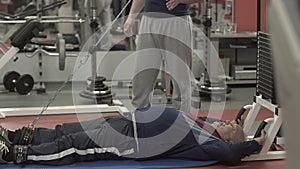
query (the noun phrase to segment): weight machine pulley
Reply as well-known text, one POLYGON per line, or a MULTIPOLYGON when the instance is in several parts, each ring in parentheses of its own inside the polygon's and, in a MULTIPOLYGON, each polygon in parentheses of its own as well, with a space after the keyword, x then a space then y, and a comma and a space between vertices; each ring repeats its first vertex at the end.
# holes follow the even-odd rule
POLYGON ((205 13, 203 21, 204 31, 204 32, 206 36, 204 52, 204 63, 206 71, 208 71, 203 74, 202 81, 200 78, 200 83, 197 84, 199 88, 198 91, 199 89, 200 96, 210 97, 212 101, 223 101, 226 99, 226 95, 230 93, 231 89, 226 85, 226 80, 219 77, 218 76, 211 66, 212 59, 211 56, 211 47, 209 40, 211 36, 212 16, 212 11, 211 0, 206 0, 204 1, 205 9, 205 13), (211 72, 209 71, 212 70, 211 72))
MULTIPOLYGON (((93 37, 93 41, 94 41, 93 45, 88 52, 91 56, 91 69, 92 75, 87 80, 87 84, 86 89, 81 92, 80 91, 80 96, 85 98, 92 99, 96 100, 97 103, 102 103, 113 104, 112 97, 113 97, 113 93, 112 93, 110 88, 103 83, 107 79, 104 77, 98 76, 97 73, 97 64, 96 49, 98 44, 96 39, 97 38, 93 37)), ((96 33, 99 25, 97 20, 96 7, 96 2, 97 1, 93 0, 89 2, 90 4, 90 12, 91 20, 90 25, 92 32, 92 33, 96 33)))

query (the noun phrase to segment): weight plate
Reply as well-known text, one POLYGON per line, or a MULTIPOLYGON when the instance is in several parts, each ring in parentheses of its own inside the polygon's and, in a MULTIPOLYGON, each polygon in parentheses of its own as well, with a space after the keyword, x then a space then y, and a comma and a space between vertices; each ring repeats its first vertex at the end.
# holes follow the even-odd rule
POLYGON ((56 50, 59 55, 59 70, 63 71, 65 68, 65 60, 66 56, 65 41, 62 34, 57 34, 56 45, 56 50))
POLYGON ((15 86, 18 79, 19 79, 20 75, 18 72, 14 71, 10 71, 6 73, 3 79, 3 82, 5 89, 11 91, 9 92, 13 92, 15 90, 15 86))
POLYGON ((20 94, 24 95, 29 93, 32 89, 34 85, 34 80, 32 76, 28 74, 23 74, 25 75, 20 76, 17 82, 15 87, 17 92, 20 94))

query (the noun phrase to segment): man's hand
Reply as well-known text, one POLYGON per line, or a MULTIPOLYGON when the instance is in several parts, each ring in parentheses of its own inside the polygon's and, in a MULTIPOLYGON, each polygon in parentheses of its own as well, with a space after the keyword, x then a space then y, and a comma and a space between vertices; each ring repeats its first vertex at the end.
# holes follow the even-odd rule
POLYGON ((238 119, 237 122, 237 124, 243 128, 244 124, 244 120, 242 119, 238 119))
POLYGON ((265 132, 264 130, 261 130, 261 136, 253 139, 258 142, 259 145, 263 145, 266 139, 265 132))
POLYGON ((129 37, 133 35, 132 26, 133 28, 134 21, 134 17, 128 16, 128 17, 124 25, 124 32, 127 37, 129 37))
POLYGON ((180 2, 181 4, 180 0, 165 0, 167 1, 166 5, 168 10, 173 10, 180 2))

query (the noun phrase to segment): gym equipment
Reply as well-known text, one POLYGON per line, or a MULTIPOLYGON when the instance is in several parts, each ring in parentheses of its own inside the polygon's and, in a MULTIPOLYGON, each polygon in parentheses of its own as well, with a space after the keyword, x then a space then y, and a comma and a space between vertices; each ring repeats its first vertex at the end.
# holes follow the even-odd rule
POLYGON ((25 74, 21 76, 20 75, 18 72, 14 71, 10 71, 6 73, 3 79, 4 88, 10 92, 14 92, 15 91, 19 93, 20 94, 25 95, 29 93, 33 88, 34 84, 34 80, 32 76, 28 74, 25 74))
POLYGON ((15 145, 13 148, 13 158, 14 158, 13 160, 17 163, 15 164, 20 164, 26 161, 27 159, 28 146, 20 145, 15 145))
POLYGON ((64 70, 65 66, 65 40, 63 38, 62 34, 58 34, 57 36, 56 45, 56 50, 59 55, 59 68, 60 70, 64 70))
POLYGON ((97 103, 106 103, 110 105, 113 105, 112 98, 114 94, 112 93, 110 88, 103 83, 106 79, 107 78, 101 77, 94 77, 96 78, 89 77, 87 81, 87 86, 85 90, 81 92, 80 91, 80 96, 90 99, 95 99, 97 103))
POLYGON ((28 94, 33 88, 34 84, 34 80, 32 76, 28 74, 23 74, 25 75, 20 76, 17 81, 15 88, 18 93, 24 95, 28 94))
MULTIPOLYGON (((32 57, 39 54, 43 54, 49 56, 53 56, 58 57, 58 64, 59 70, 63 71, 65 68, 65 61, 66 57, 77 57, 78 55, 74 53, 67 53, 66 50, 66 44, 62 34, 58 33, 56 37, 55 45, 56 47, 56 52, 49 52, 41 48, 38 48, 31 54, 26 55, 29 57, 32 57)), ((36 44, 40 46, 45 45, 49 45, 49 43, 37 42, 31 42, 32 44, 36 44)))
POLYGON ((204 65, 206 70, 207 70, 207 73, 204 73, 200 80, 197 84, 199 87, 198 91, 201 97, 203 96, 206 97, 210 97, 212 101, 220 102, 221 101, 225 101, 226 97, 227 94, 231 93, 231 89, 227 86, 226 81, 226 80, 219 77, 215 71, 209 71, 213 69, 212 67, 211 69, 211 64, 212 60, 211 55, 211 49, 209 41, 211 33, 212 19, 211 8, 212 10, 211 1, 212 0, 206 0, 202 2, 204 2, 205 10, 206 8, 203 21, 204 31, 204 32, 206 36, 204 54, 205 61, 204 65))
POLYGON ((15 20, 24 19, 28 16, 33 15, 31 16, 36 16, 36 15, 41 13, 47 10, 53 9, 54 8, 59 7, 67 3, 63 0, 59 0, 61 1, 57 1, 48 5, 42 6, 38 9, 37 8, 33 8, 25 10, 22 12, 15 15, 12 15, 1 12, 0 14, 0 18, 4 20, 10 20, 14 21, 15 20))
POLYGON ((33 134, 34 130, 33 128, 25 127, 24 126, 21 130, 21 137, 19 139, 17 144, 20 145, 29 145, 31 142, 33 138, 33 134))
MULTIPOLYGON (((111 29, 112 25, 116 22, 118 18, 123 12, 125 8, 129 5, 130 1, 125 5, 123 9, 111 24, 106 30, 103 34, 101 38, 97 41, 94 39, 95 43, 94 44, 96 45, 91 46, 89 50, 88 49, 89 54, 91 57, 91 77, 89 77, 87 81, 87 85, 86 89, 81 92, 80 91, 80 96, 87 98, 96 100, 97 103, 104 103, 113 104, 112 100, 113 94, 112 94, 110 89, 102 82, 106 80, 106 78, 98 76, 97 73, 97 65, 96 50, 95 52, 96 47, 100 44, 102 40, 104 35, 111 29)), ((90 26, 93 33, 97 32, 98 27, 96 7, 96 2, 95 0, 91 0, 90 3, 90 17, 91 19, 90 26)))
POLYGON ((254 103, 251 105, 247 105, 242 108, 236 117, 236 121, 242 118, 247 109, 249 109, 249 113, 246 117, 243 129, 248 138, 252 138, 250 130, 261 108, 263 107, 273 112, 273 117, 265 120, 261 123, 253 137, 259 137, 261 130, 265 128, 268 123, 269 127, 267 131, 267 137, 265 142, 260 152, 257 154, 252 155, 243 159, 243 161, 264 160, 282 159, 285 158, 285 151, 269 151, 272 146, 274 140, 278 144, 282 144, 282 138, 277 135, 282 124, 282 112, 276 98, 276 92, 274 86, 274 82, 273 67, 271 51, 272 51, 270 41, 270 34, 258 31, 258 40, 257 71, 257 77, 256 96, 254 96, 254 103))
MULTIPOLYGON (((96 54, 93 48, 88 52, 90 52, 81 63, 66 80, 58 89, 54 95, 44 107, 40 108, 27 108, 28 111, 26 113, 26 108, 14 109, 1 109, 0 114, 3 118, 7 115, 14 116, 12 115, 27 113, 25 114, 29 115, 36 111, 40 111, 32 122, 27 127, 23 127, 23 135, 20 143, 28 144, 30 142, 35 124, 39 121, 40 117, 48 110, 47 113, 51 112, 51 114, 71 113, 90 112, 97 112, 101 111, 107 112, 111 111, 116 112, 129 112, 127 109, 119 106, 96 105, 80 106, 71 106, 49 107, 52 102, 53 102, 60 92, 71 79, 81 66, 85 64, 89 57, 91 53, 96 54)), ((24 24, 24 26, 19 28, 17 32, 11 37, 12 46, 4 55, 0 60, 0 69, 21 49, 34 37, 42 37, 39 32, 43 31, 43 28, 40 22, 36 20, 30 20, 24 24)), ((22 146, 18 147, 15 147, 14 152, 15 161, 18 163, 22 163, 26 157, 26 146, 22 146)), ((97 80, 91 79, 87 81, 93 89, 97 88, 94 86, 100 86, 105 88, 99 88, 108 90, 104 94, 108 94, 109 96, 110 91, 103 85, 103 81, 105 81, 105 78, 101 78, 97 80)), ((62 36, 59 35, 57 42, 60 47, 58 52, 62 54, 61 61, 62 59, 64 63, 64 55, 61 49, 64 45, 62 40, 62 36)), ((26 83, 31 80, 27 75, 21 78, 24 82, 23 86, 27 87, 30 86, 26 83)), ((131 1, 130 0, 121 12, 120 15, 125 9, 131 1)), ((110 103, 116 103, 116 105, 121 105, 114 101, 110 100, 110 103)), ((117 17, 110 26, 110 27, 117 21, 117 17)), ((97 41, 96 45, 99 43, 97 41)))
POLYGON ((3 82, 5 89, 11 92, 14 92, 15 91, 15 87, 18 79, 19 79, 20 75, 18 72, 14 71, 10 71, 6 73, 3 79, 3 82))

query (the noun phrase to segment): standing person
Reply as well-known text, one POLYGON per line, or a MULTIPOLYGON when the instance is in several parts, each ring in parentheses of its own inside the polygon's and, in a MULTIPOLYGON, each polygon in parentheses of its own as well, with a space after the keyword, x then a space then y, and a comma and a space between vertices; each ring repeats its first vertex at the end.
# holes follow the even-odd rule
POLYGON ((111 12, 111 6, 112 0, 96 0, 96 5, 97 15, 99 23, 99 28, 103 27, 106 29, 102 30, 100 28, 101 32, 102 37, 103 36, 102 40, 103 42, 101 48, 109 50, 112 46, 112 38, 110 32, 111 31, 107 31, 107 32, 105 35, 103 34, 104 32, 107 28, 108 24, 110 24, 112 19, 111 12))
POLYGON ((191 98, 191 78, 192 56, 192 22, 190 17, 189 4, 197 2, 200 0, 133 0, 133 1, 129 15, 124 25, 124 31, 127 36, 133 35, 132 28, 137 14, 144 8, 144 13, 141 21, 137 38, 137 51, 139 51, 136 61, 135 75, 132 80, 133 84, 133 98, 132 103, 135 108, 142 108, 151 106, 151 101, 153 94, 153 89, 161 66, 164 61, 165 71, 170 74, 173 86, 172 101, 175 108, 186 112, 190 112, 191 98))

